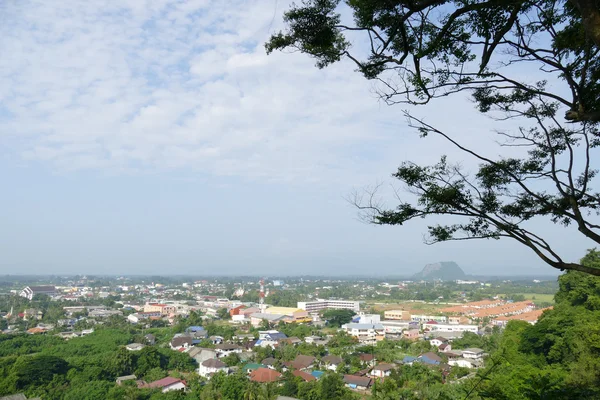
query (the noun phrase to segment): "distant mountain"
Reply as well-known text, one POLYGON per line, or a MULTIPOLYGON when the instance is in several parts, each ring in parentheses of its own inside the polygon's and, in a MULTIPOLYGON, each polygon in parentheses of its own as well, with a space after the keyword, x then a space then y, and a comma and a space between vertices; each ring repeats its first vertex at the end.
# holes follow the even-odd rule
POLYGON ((454 262, 450 261, 451 262, 440 262, 426 265, 421 272, 413 275, 412 280, 441 280, 448 281, 460 279, 465 279, 466 276, 463 270, 454 262))

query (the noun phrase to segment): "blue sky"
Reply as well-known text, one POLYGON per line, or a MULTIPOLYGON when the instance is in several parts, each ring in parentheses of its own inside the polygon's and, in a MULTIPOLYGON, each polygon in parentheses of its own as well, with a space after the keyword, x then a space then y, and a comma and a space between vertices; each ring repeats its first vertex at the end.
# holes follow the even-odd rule
MULTIPOLYGON (((358 220, 356 211, 344 200, 353 189, 378 183, 393 184, 390 175, 403 160, 433 164, 443 153, 469 167, 475 165, 437 138, 419 139, 401 115, 402 106, 388 107, 377 101, 372 84, 361 79, 347 62, 319 71, 312 60, 300 54, 265 54, 263 44, 269 34, 282 28, 281 13, 290 3, 283 1, 197 1, 145 0, 84 2, 67 0, 56 2, 8 0, 0 5, 0 184, 0 273, 150 273, 239 274, 356 273, 409 274, 432 262, 454 260, 470 273, 553 273, 526 250, 508 241, 456 243, 427 246, 422 243, 425 224, 418 221, 401 228, 368 226, 358 220)), ((453 97, 416 110, 417 114, 451 129, 457 138, 467 138, 472 147, 498 155, 491 132, 494 122, 475 112, 469 99, 453 97)), ((590 245, 562 228, 540 225, 570 260, 577 260, 590 245)))

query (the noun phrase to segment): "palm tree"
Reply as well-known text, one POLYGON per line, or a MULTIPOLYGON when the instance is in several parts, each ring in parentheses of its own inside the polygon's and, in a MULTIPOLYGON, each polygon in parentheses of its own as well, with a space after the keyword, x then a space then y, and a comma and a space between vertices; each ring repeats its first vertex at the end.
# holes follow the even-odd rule
POLYGON ((260 393, 258 385, 254 382, 250 382, 250 383, 247 387, 243 395, 243 400, 260 400, 260 393))

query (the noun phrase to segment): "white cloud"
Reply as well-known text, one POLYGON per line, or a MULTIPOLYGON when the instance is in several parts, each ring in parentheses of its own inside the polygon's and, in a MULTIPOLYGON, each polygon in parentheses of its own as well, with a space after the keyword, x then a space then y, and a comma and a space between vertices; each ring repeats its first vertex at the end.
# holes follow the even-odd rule
MULTIPOLYGON (((141 169, 185 169, 216 175, 229 175, 270 180, 343 181, 358 183, 388 174, 405 157, 431 161, 440 155, 440 140, 419 141, 407 127, 398 107, 389 108, 376 101, 369 83, 359 76, 348 62, 319 71, 312 60, 300 54, 265 54, 263 44, 270 34, 281 27, 281 11, 289 7, 285 2, 245 1, 222 2, 216 1, 135 0, 115 2, 82 2, 66 0, 57 3, 30 0, 4 4, 4 19, 10 23, 0 25, 0 90, 0 134, 10 139, 11 148, 27 160, 40 160, 52 168, 71 169, 94 168, 122 170, 141 169)), ((466 103, 439 102, 436 109, 419 110, 435 121, 463 122, 466 117, 455 112, 466 103)), ((486 126, 486 120, 469 110, 465 113, 476 120, 457 135, 470 135, 486 126)), ((481 135, 480 143, 488 145, 487 135, 481 135)))

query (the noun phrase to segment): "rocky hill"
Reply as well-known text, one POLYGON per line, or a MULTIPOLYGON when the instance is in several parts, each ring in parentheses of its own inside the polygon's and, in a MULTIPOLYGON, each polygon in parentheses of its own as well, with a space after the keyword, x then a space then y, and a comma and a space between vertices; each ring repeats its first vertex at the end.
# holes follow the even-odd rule
POLYGON ((465 279, 466 276, 464 272, 455 262, 450 261, 448 262, 440 262, 426 265, 421 272, 415 274, 412 278, 415 280, 441 280, 448 281, 460 279, 465 279))

